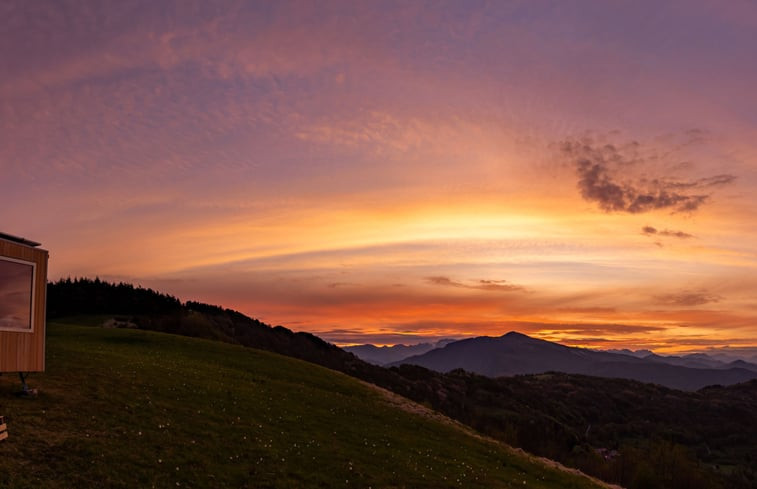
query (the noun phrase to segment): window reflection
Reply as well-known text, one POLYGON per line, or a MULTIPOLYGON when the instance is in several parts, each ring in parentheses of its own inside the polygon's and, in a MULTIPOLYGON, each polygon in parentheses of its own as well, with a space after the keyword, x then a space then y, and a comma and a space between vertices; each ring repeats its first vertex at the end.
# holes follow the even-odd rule
POLYGON ((34 266, 33 264, 0 257, 0 329, 9 330, 32 330, 32 301, 34 266))

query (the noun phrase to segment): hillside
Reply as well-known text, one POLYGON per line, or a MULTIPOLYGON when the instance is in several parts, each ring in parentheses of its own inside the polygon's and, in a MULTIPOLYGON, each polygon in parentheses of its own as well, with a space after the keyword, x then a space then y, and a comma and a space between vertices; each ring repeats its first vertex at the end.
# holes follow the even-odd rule
POLYGON ((673 359, 667 360, 663 357, 650 356, 643 358, 616 353, 597 351, 565 346, 560 344, 534 338, 515 332, 511 332, 499 337, 484 336, 457 341, 419 355, 406 358, 392 365, 413 364, 441 372, 447 372, 458 369, 493 377, 543 373, 552 371, 612 378, 622 378, 657 384, 672 388, 693 391, 713 384, 730 385, 757 378, 757 370, 750 369, 748 363, 724 365, 720 368, 705 367, 701 368, 672 364, 673 359))
POLYGON ((665 488, 676 489, 757 489, 757 392, 757 381, 721 388, 713 387, 690 393, 630 380, 563 374, 522 375, 493 378, 458 370, 442 373, 411 365, 385 368, 367 363, 313 335, 270 326, 231 310, 194 302, 181 303, 172 297, 124 284, 113 284, 83 279, 49 285, 50 312, 89 314, 64 321, 122 328, 142 328, 213 339, 259 348, 310 361, 382 387, 434 409, 489 436, 631 489, 665 488))
POLYGON ((258 348, 305 360, 344 372, 357 370, 376 373, 384 370, 360 360, 356 357, 312 334, 292 331, 281 326, 274 327, 230 309, 193 301, 181 302, 172 296, 124 283, 114 284, 102 281, 83 278, 74 280, 68 279, 48 284, 48 320, 83 316, 90 322, 95 315, 100 317, 99 323, 121 328, 136 328, 220 341, 258 348))
POLYGON ((534 453, 556 460, 602 479, 635 489, 650 488, 757 488, 757 384, 757 380, 727 387, 713 386, 694 392, 679 391, 637 381, 555 373, 492 378, 459 370, 444 374, 411 365, 404 365, 398 369, 404 379, 417 379, 409 396, 491 436, 534 453))
POLYGON ((400 410, 379 391, 344 375, 311 364, 254 349, 145 331, 50 324, 48 338, 48 372, 34 375, 29 382, 41 392, 37 398, 20 398, 13 395, 19 384, 13 376, 0 377, 0 409, 8 422, 10 437, 0 444, 0 487, 42 487, 390 487, 399 488, 482 487, 601 488, 585 477, 547 467, 502 445, 474 437, 454 425, 400 410))

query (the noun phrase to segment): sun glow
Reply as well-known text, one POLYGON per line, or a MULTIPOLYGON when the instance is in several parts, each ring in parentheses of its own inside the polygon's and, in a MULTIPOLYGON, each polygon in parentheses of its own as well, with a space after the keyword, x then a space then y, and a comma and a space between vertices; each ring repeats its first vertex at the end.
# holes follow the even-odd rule
POLYGON ((221 304, 273 323, 321 333, 328 339, 352 341, 362 333, 384 343, 441 336, 497 335, 518 328, 587 345, 608 341, 664 348, 757 341, 757 250, 754 121, 744 115, 757 75, 750 25, 691 6, 685 20, 693 27, 669 37, 667 29, 642 33, 667 39, 650 64, 649 51, 634 29, 607 30, 600 46, 584 35, 587 17, 562 8, 513 20, 511 9, 499 3, 459 8, 476 15, 435 19, 436 25, 408 6, 372 11, 369 3, 348 2, 349 17, 333 17, 330 9, 294 16, 285 2, 271 10, 254 2, 240 2, 224 14, 184 9, 175 21, 142 8, 110 34, 94 22, 101 14, 13 16, 5 40, 30 49, 10 49, 0 79, 2 225, 15 234, 39 237, 51 251, 50 277, 97 276, 143 284, 184 298, 221 304), (730 39, 727 57, 717 49, 699 50, 695 34, 703 26, 730 39), (73 37, 67 18, 83 24, 73 37), (502 29, 514 22, 529 29, 502 29))

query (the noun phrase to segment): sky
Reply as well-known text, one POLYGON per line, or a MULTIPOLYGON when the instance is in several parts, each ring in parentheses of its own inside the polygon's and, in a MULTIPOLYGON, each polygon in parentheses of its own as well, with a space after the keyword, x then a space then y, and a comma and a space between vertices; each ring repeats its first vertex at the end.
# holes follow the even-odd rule
POLYGON ((271 324, 312 332, 337 344, 392 344, 520 331, 543 339, 596 348, 647 348, 662 352, 757 345, 757 38, 757 4, 751 1, 438 1, 254 2, 250 1, 12 0, 0 3, 0 231, 38 241, 50 251, 49 278, 90 277, 135 283, 177 296, 232 308, 271 324))

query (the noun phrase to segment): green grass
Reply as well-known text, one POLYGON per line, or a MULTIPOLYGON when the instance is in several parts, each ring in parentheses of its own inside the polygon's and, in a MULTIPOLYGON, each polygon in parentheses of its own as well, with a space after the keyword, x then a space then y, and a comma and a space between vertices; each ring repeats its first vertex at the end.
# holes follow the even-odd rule
POLYGON ((20 388, 16 375, 0 376, 0 414, 6 416, 10 438, 0 443, 0 487, 20 488, 59 487, 236 487, 281 488, 315 487, 398 488, 493 487, 584 488, 601 487, 584 477, 549 468, 497 444, 472 437, 458 428, 392 407, 379 392, 344 375, 302 361, 232 345, 144 331, 49 324, 47 344, 47 372, 29 376, 30 387, 40 389, 38 398, 23 398, 13 395, 20 388))

